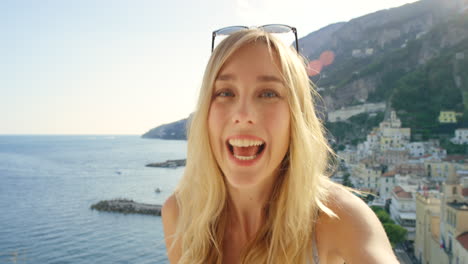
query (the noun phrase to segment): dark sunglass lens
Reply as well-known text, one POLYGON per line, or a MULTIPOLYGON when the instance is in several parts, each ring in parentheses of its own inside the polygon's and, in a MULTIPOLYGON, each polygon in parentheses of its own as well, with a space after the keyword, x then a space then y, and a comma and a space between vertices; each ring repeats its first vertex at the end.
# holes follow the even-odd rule
POLYGON ((292 29, 290 27, 283 25, 267 25, 262 27, 263 30, 269 33, 287 33, 291 31, 292 29))
POLYGON ((247 29, 247 27, 237 26, 231 26, 233 27, 228 27, 220 29, 216 31, 216 35, 229 35, 233 33, 238 31, 247 29))

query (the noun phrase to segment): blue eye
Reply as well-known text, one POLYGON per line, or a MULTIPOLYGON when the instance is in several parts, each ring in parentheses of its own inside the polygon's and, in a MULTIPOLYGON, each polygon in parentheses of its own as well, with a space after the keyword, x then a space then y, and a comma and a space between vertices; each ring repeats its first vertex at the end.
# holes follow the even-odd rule
POLYGON ((229 97, 234 97, 235 95, 233 91, 232 93, 232 91, 228 89, 229 90, 223 90, 225 89, 217 91, 216 91, 214 95, 214 97, 222 97, 220 98, 229 97))
POLYGON ((217 92, 217 96, 224 97, 233 97, 234 95, 235 94, 229 91, 222 91, 218 93, 217 92))
POLYGON ((266 92, 262 92, 260 96, 262 97, 269 98, 273 98, 278 97, 278 94, 276 92, 270 91, 264 91, 266 92))

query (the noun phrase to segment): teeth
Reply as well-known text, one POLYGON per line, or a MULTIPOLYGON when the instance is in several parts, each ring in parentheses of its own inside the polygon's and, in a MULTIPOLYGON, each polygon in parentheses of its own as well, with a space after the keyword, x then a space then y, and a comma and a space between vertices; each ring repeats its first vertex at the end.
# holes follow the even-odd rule
POLYGON ((255 159, 257 155, 251 156, 242 156, 234 155, 234 157, 240 160, 251 160, 255 159))
POLYGON ((259 140, 243 139, 230 139, 229 142, 232 146, 240 147, 244 147, 259 146, 263 144, 264 144, 264 142, 259 140))

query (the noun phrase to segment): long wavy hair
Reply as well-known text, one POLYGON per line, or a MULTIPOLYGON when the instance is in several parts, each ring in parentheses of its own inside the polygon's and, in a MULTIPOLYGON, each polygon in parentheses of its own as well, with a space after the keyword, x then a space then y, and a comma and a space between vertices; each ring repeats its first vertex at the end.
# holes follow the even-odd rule
POLYGON ((240 48, 250 43, 261 42, 266 44, 272 56, 278 57, 283 80, 288 91, 287 96, 291 118, 290 144, 289 149, 282 163, 282 170, 274 184, 272 193, 265 208, 266 222, 257 233, 254 239, 244 249, 241 256, 241 263, 312 263, 312 242, 315 232, 315 222, 320 211, 332 216, 337 216, 325 205, 327 197, 327 185, 330 181, 326 173, 331 150, 324 135, 324 129, 315 112, 313 99, 318 95, 308 77, 306 70, 306 61, 294 50, 270 34, 258 29, 249 29, 234 33, 221 42, 214 51, 206 67, 196 110, 189 124, 187 162, 184 174, 175 192, 175 196, 179 207, 179 216, 174 241, 179 241, 181 246, 181 257, 179 263, 214 263, 221 264, 223 260, 223 239, 228 217, 227 208, 229 202, 226 182, 213 154, 209 138, 207 121, 211 103, 214 82, 221 68, 229 57, 240 48))

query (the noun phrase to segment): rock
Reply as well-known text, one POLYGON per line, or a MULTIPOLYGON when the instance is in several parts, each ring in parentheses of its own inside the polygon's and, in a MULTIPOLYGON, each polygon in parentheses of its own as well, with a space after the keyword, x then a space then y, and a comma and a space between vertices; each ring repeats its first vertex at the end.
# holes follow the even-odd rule
POLYGON ((186 165, 186 159, 181 159, 183 160, 168 160, 164 162, 156 163, 151 163, 146 165, 146 167, 151 167, 170 168, 174 168, 181 167, 186 165))
POLYGON ((182 140, 186 140, 186 130, 187 124, 189 121, 190 116, 189 118, 183 119, 172 123, 166 124, 164 124, 150 130, 144 134, 143 133, 142 138, 154 138, 161 139, 182 140))
POLYGON ((115 212, 127 214, 133 213, 138 214, 143 214, 161 216, 161 210, 162 206, 160 205, 147 204, 134 202, 133 200, 121 199, 115 199, 113 200, 104 200, 92 205, 90 209, 101 211, 111 212, 115 212))

